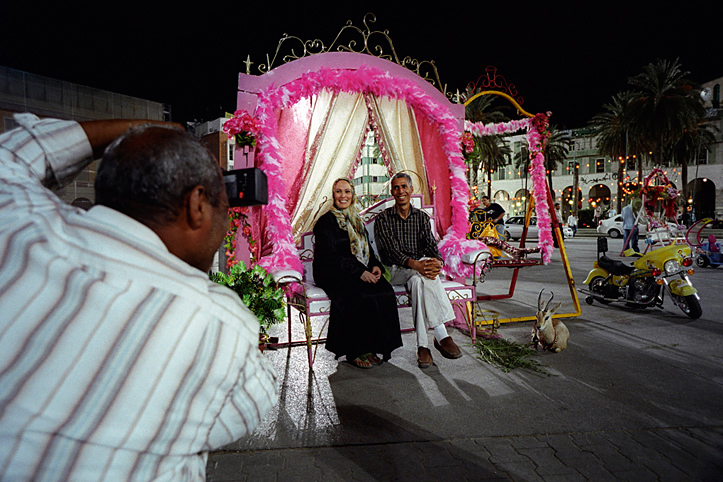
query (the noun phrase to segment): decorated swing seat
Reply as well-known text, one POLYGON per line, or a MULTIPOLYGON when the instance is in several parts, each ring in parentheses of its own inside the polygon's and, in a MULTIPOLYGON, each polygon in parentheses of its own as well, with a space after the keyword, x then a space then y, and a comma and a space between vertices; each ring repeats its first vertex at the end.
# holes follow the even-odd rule
MULTIPOLYGON (((301 241, 298 247, 303 267, 303 278, 294 283, 287 293, 288 299, 289 320, 292 314, 292 308, 296 310, 304 323, 311 329, 311 318, 319 316, 326 316, 330 314, 331 302, 326 293, 314 283, 312 266, 314 257, 314 237, 313 232, 306 232, 301 237, 301 241)), ((450 301, 453 305, 457 314, 468 326, 472 338, 476 339, 476 331, 474 325, 467 323, 470 319, 470 303, 476 300, 475 286, 460 279, 454 280, 445 278, 441 281, 450 301)), ((369 241, 372 248, 378 256, 378 250, 374 236, 374 224, 376 216, 385 209, 394 205, 394 198, 387 198, 362 211, 361 214, 370 237, 369 241)), ((465 264, 476 265, 480 269, 490 258, 490 252, 484 249, 464 254, 463 260, 465 264)), ((411 201, 413 206, 426 212, 430 217, 433 233, 438 237, 435 229, 434 207, 430 205, 423 205, 422 195, 414 195, 411 201)), ((410 308, 410 302, 409 295, 405 286, 393 286, 399 309, 410 308)), ((312 339, 313 343, 325 342, 325 338, 319 334, 312 339)), ((413 331, 415 328, 406 328, 402 332, 413 331)), ((291 325, 289 325, 289 340, 291 340, 291 325)))
MULTIPOLYGON (((268 205, 251 210, 251 231, 258 248, 256 262, 272 274, 288 293, 290 326, 292 309, 296 309, 305 328, 305 341, 311 366, 313 340, 322 340, 318 332, 311 334, 310 317, 329 313, 330 303, 325 293, 314 285, 312 269, 314 239, 311 231, 317 219, 333 201, 327 196, 336 178, 353 176, 360 163, 364 138, 373 133, 388 176, 404 171, 416 173, 418 177, 415 181, 416 203, 430 214, 449 280, 444 282, 450 301, 464 313, 473 339, 476 331, 469 314, 478 297, 474 285, 489 260, 489 249, 480 241, 468 238, 468 217, 469 187, 465 178, 466 167, 461 147, 461 132, 486 128, 478 125, 467 130, 464 105, 450 101, 437 76, 435 81, 405 67, 409 61, 400 62, 395 55, 376 55, 368 47, 371 36, 390 40, 385 32, 369 31, 365 16, 365 30, 348 25, 342 30, 362 34, 364 48, 360 51, 287 37, 282 39, 275 55, 259 66, 259 75, 252 75, 247 60, 247 72, 239 74, 236 118, 248 111, 256 126, 251 131, 256 142, 249 155, 242 154, 237 143, 235 168, 258 166, 268 177, 268 205), (301 42, 302 55, 280 55, 281 44, 301 42), (308 52, 309 45, 320 46, 318 53, 308 52), (277 57, 286 63, 273 67, 277 57)), ((527 129, 531 149, 533 182, 540 186, 534 191, 539 205, 538 219, 549 219, 542 151, 547 123, 547 115, 537 115, 502 127, 514 130, 527 129)), ((542 262, 548 264, 552 250, 552 239, 549 229, 542 232, 540 242, 542 262)), ((377 204, 363 212, 370 234, 376 213, 393 203, 391 199, 377 204)), ((399 307, 409 306, 408 296, 404 287, 395 287, 399 307)), ((288 345, 296 344, 289 327, 288 345)), ((240 127, 236 134, 251 130, 240 127)))

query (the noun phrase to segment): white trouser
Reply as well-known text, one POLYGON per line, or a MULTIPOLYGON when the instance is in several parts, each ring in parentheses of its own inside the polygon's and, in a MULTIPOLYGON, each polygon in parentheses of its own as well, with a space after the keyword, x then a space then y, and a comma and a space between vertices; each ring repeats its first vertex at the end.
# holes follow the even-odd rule
POLYGON ((431 328, 443 327, 443 324, 455 318, 453 308, 442 285, 440 275, 433 280, 421 275, 418 271, 408 268, 392 265, 390 269, 390 282, 394 285, 404 285, 409 293, 417 339, 417 347, 428 347, 427 329, 431 328))

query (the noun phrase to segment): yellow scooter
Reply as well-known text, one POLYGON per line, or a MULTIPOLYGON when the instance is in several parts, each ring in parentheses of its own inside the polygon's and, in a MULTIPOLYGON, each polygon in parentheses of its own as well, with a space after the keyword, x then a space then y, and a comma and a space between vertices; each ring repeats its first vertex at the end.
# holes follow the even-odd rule
MULTIPOLYGON (((623 302, 629 306, 642 308, 663 306, 664 294, 667 292, 673 302, 690 318, 697 319, 702 315, 700 299, 688 276, 694 273, 690 247, 686 244, 673 244, 652 250, 646 254, 635 258, 632 265, 607 257, 607 237, 598 237, 598 259, 584 282, 590 288, 578 290, 588 296, 584 300, 591 305, 596 301, 605 304, 613 302, 623 302)), ((625 254, 632 254, 629 249, 625 254)))

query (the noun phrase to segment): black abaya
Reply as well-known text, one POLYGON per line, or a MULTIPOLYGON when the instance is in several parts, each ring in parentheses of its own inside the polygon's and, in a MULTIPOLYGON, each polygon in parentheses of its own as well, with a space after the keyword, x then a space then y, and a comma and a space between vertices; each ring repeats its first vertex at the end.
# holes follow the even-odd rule
POLYGON ((359 356, 368 353, 381 354, 388 358, 392 351, 402 345, 396 299, 392 287, 383 277, 376 283, 367 283, 360 278, 365 270, 371 272, 374 266, 383 267, 370 248, 370 265, 364 266, 351 252, 351 246, 348 233, 340 228, 336 218, 331 212, 327 212, 317 222, 314 228, 315 246, 313 266, 314 282, 327 293, 331 301, 331 306, 326 348, 338 357, 345 356, 350 361, 359 356))

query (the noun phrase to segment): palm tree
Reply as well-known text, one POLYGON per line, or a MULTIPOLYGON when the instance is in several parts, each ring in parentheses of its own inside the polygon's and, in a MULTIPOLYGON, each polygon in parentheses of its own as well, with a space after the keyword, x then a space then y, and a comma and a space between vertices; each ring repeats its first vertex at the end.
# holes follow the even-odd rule
MULTIPOLYGON (((627 108, 634 95, 630 90, 614 95, 611 102, 603 105, 603 111, 595 115, 590 121, 590 125, 595 131, 598 149, 600 153, 613 159, 627 158, 630 153, 637 153, 637 147, 631 143, 629 134, 630 128, 627 108)), ((624 175, 624 163, 619 161, 618 166, 617 212, 621 212, 623 192, 622 182, 624 175)), ((640 162, 639 171, 639 183, 642 179, 642 156, 637 156, 640 162)))
POLYGON ((687 199, 688 169, 689 161, 698 159, 700 152, 707 150, 715 144, 717 128, 701 119, 697 125, 685 131, 680 138, 672 147, 675 162, 681 165, 681 190, 685 199, 687 199))
MULTIPOLYGON (((696 128, 699 122, 705 115, 702 99, 698 96, 699 91, 685 78, 689 72, 683 72, 677 58, 675 61, 659 60, 644 67, 643 72, 629 79, 629 84, 635 89, 627 106, 627 113, 631 137, 635 137, 640 143, 642 148, 653 153, 653 159, 656 164, 664 164, 672 158, 674 145, 680 140, 686 131, 696 128)), ((678 160, 687 162, 686 158, 678 160)))
POLYGON ((569 136, 560 130, 555 125, 550 125, 549 130, 549 135, 545 143, 544 155, 545 161, 545 168, 547 173, 550 192, 553 190, 552 181, 552 174, 564 160, 566 160, 572 144, 572 141, 569 136))
POLYGON ((482 138, 480 144, 480 167, 487 175, 487 194, 491 199, 491 181, 493 171, 504 168, 507 164, 512 151, 508 143, 504 140, 503 136, 493 135, 482 138))
MULTIPOLYGON (((550 125, 549 130, 549 135, 545 143, 544 157, 545 159, 545 167, 550 190, 553 190, 552 181, 552 174, 557 169, 559 164, 566 160, 573 142, 565 133, 561 131, 554 125, 550 125)), ((529 172, 530 159, 528 147, 524 146, 520 150, 514 157, 516 170, 517 168, 521 174, 527 175, 529 172)))
MULTIPOLYGON (((509 148, 502 140, 500 136, 487 136, 479 137, 475 136, 475 152, 466 156, 466 162, 470 170, 469 181, 470 185, 478 185, 477 173, 480 168, 487 173, 487 180, 491 180, 491 172, 496 169, 505 165, 504 155, 509 153, 509 148)), ((503 122, 510 119, 502 111, 506 107, 499 108, 493 105, 496 96, 484 95, 477 98, 465 107, 465 118, 471 122, 487 124, 503 122)), ((469 99, 480 90, 473 91, 469 86, 465 95, 469 99)), ((487 191, 489 197, 492 184, 488 181, 487 191)))

